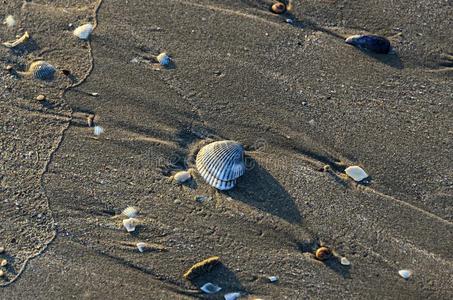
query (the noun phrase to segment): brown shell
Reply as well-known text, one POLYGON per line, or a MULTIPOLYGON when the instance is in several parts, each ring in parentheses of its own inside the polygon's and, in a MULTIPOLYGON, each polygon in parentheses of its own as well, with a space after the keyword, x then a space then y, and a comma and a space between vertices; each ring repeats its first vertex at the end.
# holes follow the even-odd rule
POLYGON ((317 259, 322 261, 327 259, 331 257, 332 253, 330 249, 326 247, 321 247, 317 249, 315 255, 317 259))
POLYGON ((273 13, 280 14, 284 13, 286 10, 286 5, 280 2, 278 2, 274 3, 271 7, 271 10, 273 13))

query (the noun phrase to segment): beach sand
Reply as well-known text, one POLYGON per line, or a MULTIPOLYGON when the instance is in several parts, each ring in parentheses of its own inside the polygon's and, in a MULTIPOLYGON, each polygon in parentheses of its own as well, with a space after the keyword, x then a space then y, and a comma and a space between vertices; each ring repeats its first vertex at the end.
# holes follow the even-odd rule
POLYGON ((245 299, 328 299, 349 298, 451 299, 453 295, 453 223, 452 170, 453 64, 452 3, 447 1, 295 1, 292 12, 279 16, 269 12, 269 1, 142 1, 126 0, 106 1, 9 1, 0 6, 0 16, 14 15, 17 25, 0 29, 0 41, 13 40, 27 30, 33 39, 14 51, 0 46, 1 73, 0 98, 0 208, 0 247, 6 248, 0 257, 8 260, 0 290, 0 299, 123 299, 133 297, 140 299, 222 299, 226 292, 242 292, 245 299), (239 140, 246 148, 248 170, 232 191, 220 192, 207 185, 198 174, 188 184, 178 185, 170 177, 179 169, 194 168, 194 156, 199 148, 212 140, 239 140), (397 54, 372 55, 344 43, 344 36, 365 33, 389 36, 397 54), (30 61, 39 57, 72 74, 69 78, 61 74, 50 83, 8 74, 7 64, 22 72, 30 61), (181 276, 192 264, 216 254, 223 263, 191 283, 181 276), (117 216, 127 206, 138 206, 142 223, 132 235, 126 232, 117 216), (322 262, 313 258, 312 250, 322 243, 350 261, 351 266, 340 265, 338 258, 322 262), (358 164, 371 176, 368 184, 358 184, 344 176, 345 167, 358 164), (71 34, 74 27, 89 22, 97 25, 89 41, 80 41, 71 34), (156 68, 148 59, 166 50, 174 61, 170 68, 156 68), (132 245, 140 241, 163 245, 168 251, 139 253, 132 245), (208 281, 223 287, 219 294, 203 295, 198 288, 208 281), (86 123, 86 115, 95 115, 94 122, 105 130, 97 137, 86 123), (400 269, 411 269, 414 274, 406 281, 397 274, 400 269), (267 276, 279 276, 278 283, 269 283, 267 276), (203 203, 193 200, 199 195, 208 196, 203 203), (47 95, 43 103, 35 99, 38 94, 47 95), (328 164, 330 172, 319 171, 328 164))

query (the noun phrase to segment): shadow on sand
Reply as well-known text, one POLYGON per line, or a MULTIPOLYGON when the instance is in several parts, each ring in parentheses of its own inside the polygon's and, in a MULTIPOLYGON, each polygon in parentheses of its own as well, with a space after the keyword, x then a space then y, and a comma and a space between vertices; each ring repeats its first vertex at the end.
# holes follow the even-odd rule
POLYGON ((293 198, 289 195, 283 187, 263 166, 259 165, 257 161, 250 157, 246 157, 247 164, 248 168, 245 176, 241 177, 238 181, 237 188, 230 191, 226 192, 230 197, 278 217, 282 218, 291 223, 302 223, 302 216, 301 216, 293 198))

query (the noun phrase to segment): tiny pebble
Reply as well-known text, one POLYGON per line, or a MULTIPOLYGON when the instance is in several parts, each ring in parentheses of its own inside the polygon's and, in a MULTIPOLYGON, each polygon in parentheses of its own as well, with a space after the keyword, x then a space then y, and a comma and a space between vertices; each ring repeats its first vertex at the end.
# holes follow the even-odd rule
POLYGON ((342 257, 340 261, 341 264, 345 266, 349 266, 351 264, 349 260, 345 257, 342 257))
POLYGON ((36 100, 40 101, 44 101, 46 99, 45 95, 38 95, 36 98, 36 100))
POLYGON ((0 264, 1 267, 5 267, 8 263, 9 262, 5 259, 3 259, 0 264))
POLYGON ((4 252, 5 250, 5 248, 4 247, 0 247, 0 254, 4 252))
POLYGON ((3 277, 5 274, 1 269, 0 272, 0 277, 3 277))
POLYGON ((5 68, 6 71, 10 71, 14 68, 10 65, 7 65, 5 68))

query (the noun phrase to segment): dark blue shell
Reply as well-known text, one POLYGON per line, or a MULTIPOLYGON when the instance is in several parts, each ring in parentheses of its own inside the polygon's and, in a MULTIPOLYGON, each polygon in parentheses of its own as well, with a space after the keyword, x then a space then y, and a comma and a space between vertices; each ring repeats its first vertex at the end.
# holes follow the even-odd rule
POLYGON ((351 44, 364 50, 381 54, 388 54, 391 49, 391 45, 388 39, 384 37, 373 35, 360 35, 358 36, 353 36, 346 39, 346 43, 351 44))
POLYGON ((52 65, 44 61, 37 61, 39 62, 35 62, 30 66, 30 70, 33 74, 34 78, 42 80, 52 80, 56 70, 52 65))

